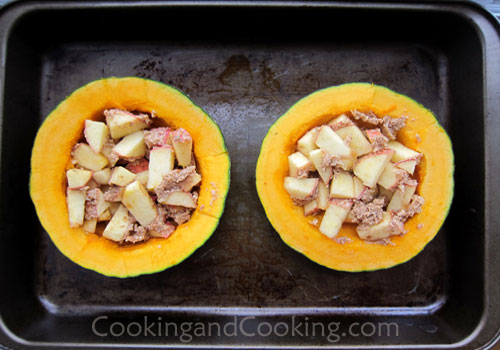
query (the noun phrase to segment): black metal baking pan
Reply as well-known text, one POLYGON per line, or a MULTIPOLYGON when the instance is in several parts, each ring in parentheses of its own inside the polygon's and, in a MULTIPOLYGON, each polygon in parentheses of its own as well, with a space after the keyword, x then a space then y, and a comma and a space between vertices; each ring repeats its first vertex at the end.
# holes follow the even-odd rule
POLYGON ((500 200, 498 174, 500 167, 500 42, 498 22, 486 11, 473 3, 451 2, 441 3, 233 2, 14 2, 0 11, 0 110, 1 116, 0 239, 0 345, 13 349, 50 348, 154 347, 217 348, 226 347, 341 348, 442 348, 468 349, 488 347, 498 337, 500 326, 500 200), (30 152, 36 131, 47 114, 72 91, 90 81, 107 76, 137 76, 158 80, 182 89, 220 123, 232 160, 231 187, 225 213, 217 231, 201 249, 180 265, 158 274, 126 279, 107 278, 73 264, 56 249, 40 225, 28 194, 30 152), (268 222, 255 191, 254 168, 262 139, 271 124, 299 98, 323 87, 354 81, 374 82, 406 94, 433 110, 451 137, 455 154, 455 198, 444 227, 423 252, 407 263, 387 270, 362 273, 335 272, 318 265, 285 246, 268 222))

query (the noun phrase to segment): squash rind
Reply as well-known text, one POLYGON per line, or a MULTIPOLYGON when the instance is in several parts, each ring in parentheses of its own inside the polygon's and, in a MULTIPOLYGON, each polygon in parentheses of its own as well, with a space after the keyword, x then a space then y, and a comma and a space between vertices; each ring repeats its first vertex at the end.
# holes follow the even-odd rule
POLYGON ((443 223, 448 213, 453 195, 453 185, 454 160, 450 139, 433 114, 420 104, 406 96, 394 92, 384 87, 366 83, 351 83, 319 90, 303 98, 295 104, 271 126, 263 141, 256 169, 256 185, 258 194, 269 221, 287 245, 319 264, 332 269, 351 272, 368 271, 389 268, 407 261, 417 255, 436 235, 443 223), (304 217, 302 208, 294 205, 290 197, 283 187, 283 180, 288 172, 287 157, 294 152, 295 143, 306 131, 352 109, 375 112, 378 116, 389 115, 393 117, 408 116, 407 125, 398 135, 398 140, 425 155, 419 167, 418 176, 419 185, 418 192, 425 200, 422 212, 409 220, 404 226, 408 231, 407 235, 390 238, 396 246, 372 244, 358 238, 354 224, 344 224, 338 236, 345 236, 351 239, 349 243, 339 244, 323 235, 310 223, 315 217, 304 217), (422 228, 418 229, 417 224, 423 224, 422 228))
POLYGON ((58 249, 71 260, 79 265, 107 276, 128 277, 159 272, 180 263, 206 242, 215 230, 223 213, 230 182, 230 161, 225 142, 219 127, 206 113, 179 90, 156 81, 133 77, 118 78, 112 77, 91 82, 75 91, 55 108, 45 120, 37 133, 32 151, 30 185, 30 194, 41 223, 58 249), (69 228, 65 191, 65 171, 72 167, 70 156, 71 148, 81 136, 85 119, 98 119, 107 108, 117 108, 154 112, 174 128, 183 127, 193 136, 195 156, 202 176, 198 206, 190 221, 178 227, 172 236, 167 239, 153 238, 146 242, 123 247, 102 237, 87 233, 81 228, 69 228), (212 200, 210 189, 212 181, 217 188, 217 198, 212 200))

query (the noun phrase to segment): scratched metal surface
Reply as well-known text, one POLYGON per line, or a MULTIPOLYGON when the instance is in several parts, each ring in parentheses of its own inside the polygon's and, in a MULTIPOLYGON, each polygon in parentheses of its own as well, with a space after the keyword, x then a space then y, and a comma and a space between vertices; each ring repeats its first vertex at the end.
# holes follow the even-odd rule
POLYGON ((434 110, 446 121, 446 101, 441 98, 447 85, 446 66, 439 50, 430 46, 416 47, 404 44, 392 46, 345 44, 339 48, 323 43, 309 46, 307 50, 293 43, 274 49, 263 46, 217 45, 207 47, 194 42, 181 47, 175 43, 163 43, 149 46, 124 45, 119 49, 99 44, 89 46, 69 45, 55 48, 43 57, 41 115, 47 115, 64 96, 85 83, 103 76, 139 76, 168 83, 184 91, 213 117, 220 126, 225 137, 232 161, 231 187, 226 208, 219 227, 212 238, 190 258, 179 266, 159 274, 124 280, 110 279, 80 268, 61 255, 43 234, 40 254, 43 258, 39 282, 39 292, 43 301, 64 309, 76 309, 80 306, 93 305, 216 306, 277 307, 388 306, 419 307, 441 302, 446 292, 447 267, 443 233, 412 261, 390 270, 355 274, 332 271, 310 261, 286 246, 269 224, 256 194, 254 171, 261 141, 272 123, 300 98, 320 88, 350 81, 371 81, 410 95, 434 110))

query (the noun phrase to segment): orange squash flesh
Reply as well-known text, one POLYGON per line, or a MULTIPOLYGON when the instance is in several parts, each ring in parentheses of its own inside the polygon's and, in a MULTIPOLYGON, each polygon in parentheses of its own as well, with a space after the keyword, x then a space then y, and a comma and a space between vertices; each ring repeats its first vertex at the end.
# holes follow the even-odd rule
POLYGON ((31 165, 30 193, 41 223, 59 250, 70 259, 81 266, 108 276, 127 277, 157 272, 178 264, 190 255, 209 238, 217 226, 223 212, 230 181, 230 161, 220 129, 210 117, 178 90, 158 82, 137 78, 107 78, 90 83, 76 91, 59 105, 46 119, 38 131, 32 152, 31 165), (73 228, 69 226, 65 192, 66 186, 65 171, 71 167, 71 148, 81 137, 85 119, 102 119, 103 111, 110 108, 119 108, 133 111, 154 112, 172 128, 185 128, 192 136, 194 141, 194 154, 202 179, 197 208, 189 221, 179 226, 172 236, 167 239, 153 238, 146 242, 128 246, 122 246, 95 234, 88 234, 81 228, 73 228))
POLYGON ((286 244, 316 262, 331 269, 346 271, 366 271, 388 268, 404 262, 415 256, 432 240, 439 230, 447 215, 453 195, 453 178, 454 164, 451 143, 446 133, 429 110, 404 95, 398 94, 386 88, 365 83, 352 83, 324 89, 316 92, 300 100, 273 124, 264 139, 256 169, 256 184, 258 193, 268 219, 286 244), (398 134, 398 141, 424 155, 416 173, 419 184, 416 192, 426 200, 421 212, 406 222, 407 235, 390 238, 394 246, 369 243, 359 238, 356 233, 356 226, 352 224, 344 224, 337 237, 345 236, 350 238, 352 242, 340 244, 320 233, 317 227, 310 223, 315 217, 304 217, 302 207, 295 206, 283 186, 284 177, 288 176, 288 156, 295 151, 295 146, 299 138, 312 127, 326 123, 334 117, 354 109, 367 112, 372 111, 379 116, 388 115, 392 117, 408 116, 406 126, 398 134))

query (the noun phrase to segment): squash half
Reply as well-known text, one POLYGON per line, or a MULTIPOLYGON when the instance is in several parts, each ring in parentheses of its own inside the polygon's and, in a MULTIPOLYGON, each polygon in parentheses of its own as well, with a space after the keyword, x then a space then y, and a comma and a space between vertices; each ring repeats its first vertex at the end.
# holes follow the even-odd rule
POLYGON ((453 196, 453 185, 454 159, 450 139, 431 112, 410 98, 392 91, 384 87, 366 83, 350 83, 317 91, 302 99, 294 105, 272 125, 263 141, 256 169, 256 185, 259 196, 269 221, 286 244, 319 264, 332 269, 344 271, 367 271, 388 268, 407 261, 419 253, 435 236, 446 218, 453 196), (324 236, 311 222, 314 217, 304 217, 303 208, 294 205, 289 195, 283 187, 284 178, 288 175, 288 156, 294 152, 297 141, 305 132, 315 126, 327 123, 334 117, 354 109, 367 112, 372 111, 379 116, 388 115, 392 117, 408 116, 406 127, 399 131, 397 139, 405 145, 423 154, 423 158, 416 170, 416 177, 419 183, 417 192, 425 201, 421 212, 406 222, 407 235, 390 238, 394 246, 369 243, 358 238, 354 224, 344 224, 337 237, 345 236, 351 239, 350 243, 340 244, 324 236))
POLYGON ((38 132, 33 146, 31 162, 30 193, 41 223, 58 249, 71 260, 81 266, 108 276, 127 277, 157 272, 178 264, 188 257, 210 237, 216 228, 223 212, 230 181, 230 161, 223 137, 217 124, 199 107, 177 89, 155 81, 132 77, 122 78, 110 78, 94 81, 77 90, 61 103, 44 121, 38 132), (121 246, 99 235, 86 233, 82 228, 73 228, 69 226, 65 192, 66 188, 65 170, 72 167, 70 156, 73 145, 81 138, 85 119, 102 119, 103 111, 110 108, 119 108, 133 111, 154 112, 173 128, 184 128, 191 134, 194 141, 194 154, 202 177, 198 205, 190 220, 177 228, 173 235, 167 239, 153 238, 146 242, 135 245, 121 246))

